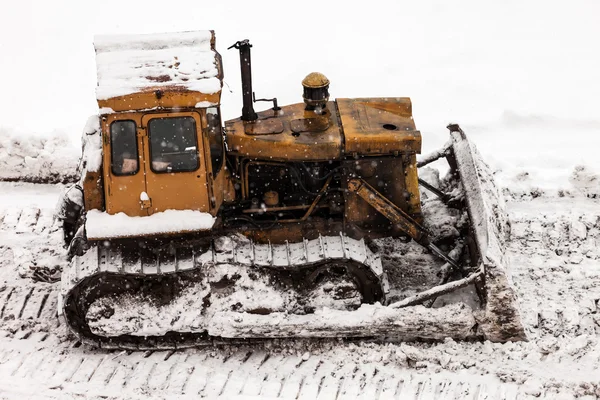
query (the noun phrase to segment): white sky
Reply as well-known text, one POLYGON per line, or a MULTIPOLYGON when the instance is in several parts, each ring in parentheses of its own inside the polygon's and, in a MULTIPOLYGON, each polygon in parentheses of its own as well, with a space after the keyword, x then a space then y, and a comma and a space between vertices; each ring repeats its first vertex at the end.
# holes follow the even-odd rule
POLYGON ((96 84, 93 35, 100 33, 144 33, 206 29, 216 30, 218 51, 223 55, 226 84, 222 101, 225 118, 237 117, 241 108, 239 61, 237 51, 225 49, 237 40, 249 38, 253 44, 253 84, 258 97, 278 97, 281 104, 301 102, 301 79, 313 69, 325 73, 332 82, 330 91, 333 97, 408 96, 412 98, 417 125, 421 130, 442 129, 451 120, 477 125, 492 121, 510 121, 521 116, 559 119, 599 127, 600 61, 598 42, 600 35, 600 2, 595 0, 557 1, 412 1, 295 2, 283 1, 114 1, 52 1, 20 0, 3 7, 0 19, 0 77, 2 92, 0 99, 0 127, 43 133, 63 129, 77 137, 89 114, 97 112, 94 90, 96 84))

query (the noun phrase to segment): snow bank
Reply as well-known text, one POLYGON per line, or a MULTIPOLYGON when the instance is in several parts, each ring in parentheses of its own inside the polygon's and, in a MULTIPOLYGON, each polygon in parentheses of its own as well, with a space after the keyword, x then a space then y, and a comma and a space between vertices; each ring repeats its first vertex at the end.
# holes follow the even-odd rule
POLYGON ((80 151, 75 142, 69 139, 66 133, 56 131, 49 135, 25 134, 21 132, 0 128, 0 180, 15 181, 23 181, 39 183, 50 183, 75 181, 76 172, 80 151))
POLYGON ((214 223, 215 219, 212 215, 198 211, 186 210, 168 210, 145 217, 131 217, 123 213, 112 215, 96 210, 91 210, 87 212, 86 221, 86 231, 88 239, 95 239, 127 237, 158 234, 207 230, 211 229, 214 223))
MULTIPOLYGON (((540 197, 577 197, 600 198, 600 158, 596 154, 600 144, 600 120, 579 120, 565 117, 505 111, 500 117, 476 122, 475 118, 462 120, 461 126, 471 143, 475 144, 487 164, 491 167, 494 178, 509 199, 530 199, 540 197)), ((447 132, 440 127, 433 132, 423 132, 422 123, 424 154, 437 150, 448 139, 447 132)), ((448 168, 443 161, 429 164, 442 172, 448 168)))
POLYGON ((600 120, 575 119, 570 116, 533 114, 528 112, 517 112, 505 110, 498 119, 492 119, 480 125, 471 125, 473 121, 465 120, 463 128, 471 142, 476 144, 484 159, 494 169, 494 177, 501 187, 509 189, 504 192, 514 198, 526 198, 563 196, 568 197, 600 197, 600 159, 596 154, 600 144, 600 120))
POLYGON ((96 55, 98 86, 96 90, 97 100, 103 100, 135 93, 149 89, 175 86, 179 88, 209 94, 217 93, 222 89, 216 60, 217 54, 211 47, 212 32, 208 31, 139 35, 101 35, 94 38, 96 55))

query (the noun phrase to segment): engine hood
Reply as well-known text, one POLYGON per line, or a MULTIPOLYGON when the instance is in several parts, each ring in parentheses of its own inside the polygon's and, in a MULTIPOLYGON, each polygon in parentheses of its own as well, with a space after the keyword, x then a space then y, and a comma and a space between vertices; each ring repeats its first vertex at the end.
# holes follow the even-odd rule
POLYGON ((231 154, 249 158, 288 161, 312 161, 339 160, 349 156, 376 156, 421 153, 421 134, 416 129, 413 119, 410 98, 357 98, 355 99, 339 99, 328 102, 325 108, 319 111, 305 110, 305 104, 301 103, 285 106, 278 110, 267 110, 258 113, 258 119, 254 121, 243 121, 239 118, 225 122, 227 142, 231 154))

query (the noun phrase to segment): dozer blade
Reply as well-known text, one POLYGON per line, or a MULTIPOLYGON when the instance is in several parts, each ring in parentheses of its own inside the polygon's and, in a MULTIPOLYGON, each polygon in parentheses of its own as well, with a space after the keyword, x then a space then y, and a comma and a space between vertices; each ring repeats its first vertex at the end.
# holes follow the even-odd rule
POLYGON ((509 261, 505 254, 505 246, 510 234, 510 227, 504 207, 504 201, 500 191, 493 181, 493 175, 488 166, 484 163, 475 147, 471 145, 458 125, 453 124, 448 126, 451 137, 451 144, 446 155, 451 168, 458 176, 464 190, 465 203, 471 225, 471 233, 480 265, 482 265, 484 274, 484 314, 482 318, 478 318, 479 326, 486 339, 497 342, 526 340, 526 335, 521 320, 515 292, 509 272, 510 268, 509 261))
MULTIPOLYGON (((348 184, 349 191, 354 192, 406 234, 447 263, 442 269, 454 270, 462 275, 461 279, 449 283, 445 278, 437 286, 391 304, 391 308, 398 309, 417 304, 433 304, 438 296, 455 291, 474 283, 479 297, 482 310, 476 312, 479 334, 486 339, 494 341, 514 341, 527 339, 521 322, 515 294, 508 272, 509 268, 508 260, 505 256, 505 243, 509 237, 509 226, 502 196, 494 182, 491 171, 468 141, 465 134, 458 125, 449 125, 451 139, 445 148, 425 158, 421 166, 440 158, 445 157, 450 165, 451 173, 448 178, 459 190, 463 201, 455 202, 458 209, 467 212, 470 227, 461 235, 467 240, 469 253, 468 266, 460 266, 450 254, 446 254, 433 241, 432 234, 375 189, 359 178, 350 180, 348 184)), ((435 194, 445 203, 449 205, 452 200, 450 196, 421 180, 421 185, 435 194)))

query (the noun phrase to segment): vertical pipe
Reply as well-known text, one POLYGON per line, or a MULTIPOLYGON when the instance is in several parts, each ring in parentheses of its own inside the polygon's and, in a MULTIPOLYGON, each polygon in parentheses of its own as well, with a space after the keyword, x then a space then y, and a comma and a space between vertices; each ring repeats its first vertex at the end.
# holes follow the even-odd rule
POLYGON ((250 49, 252 46, 247 39, 239 42, 234 45, 240 51, 240 61, 242 84, 243 97, 242 120, 247 121, 253 121, 257 119, 257 115, 253 108, 253 93, 252 88, 251 65, 251 53, 250 49))

